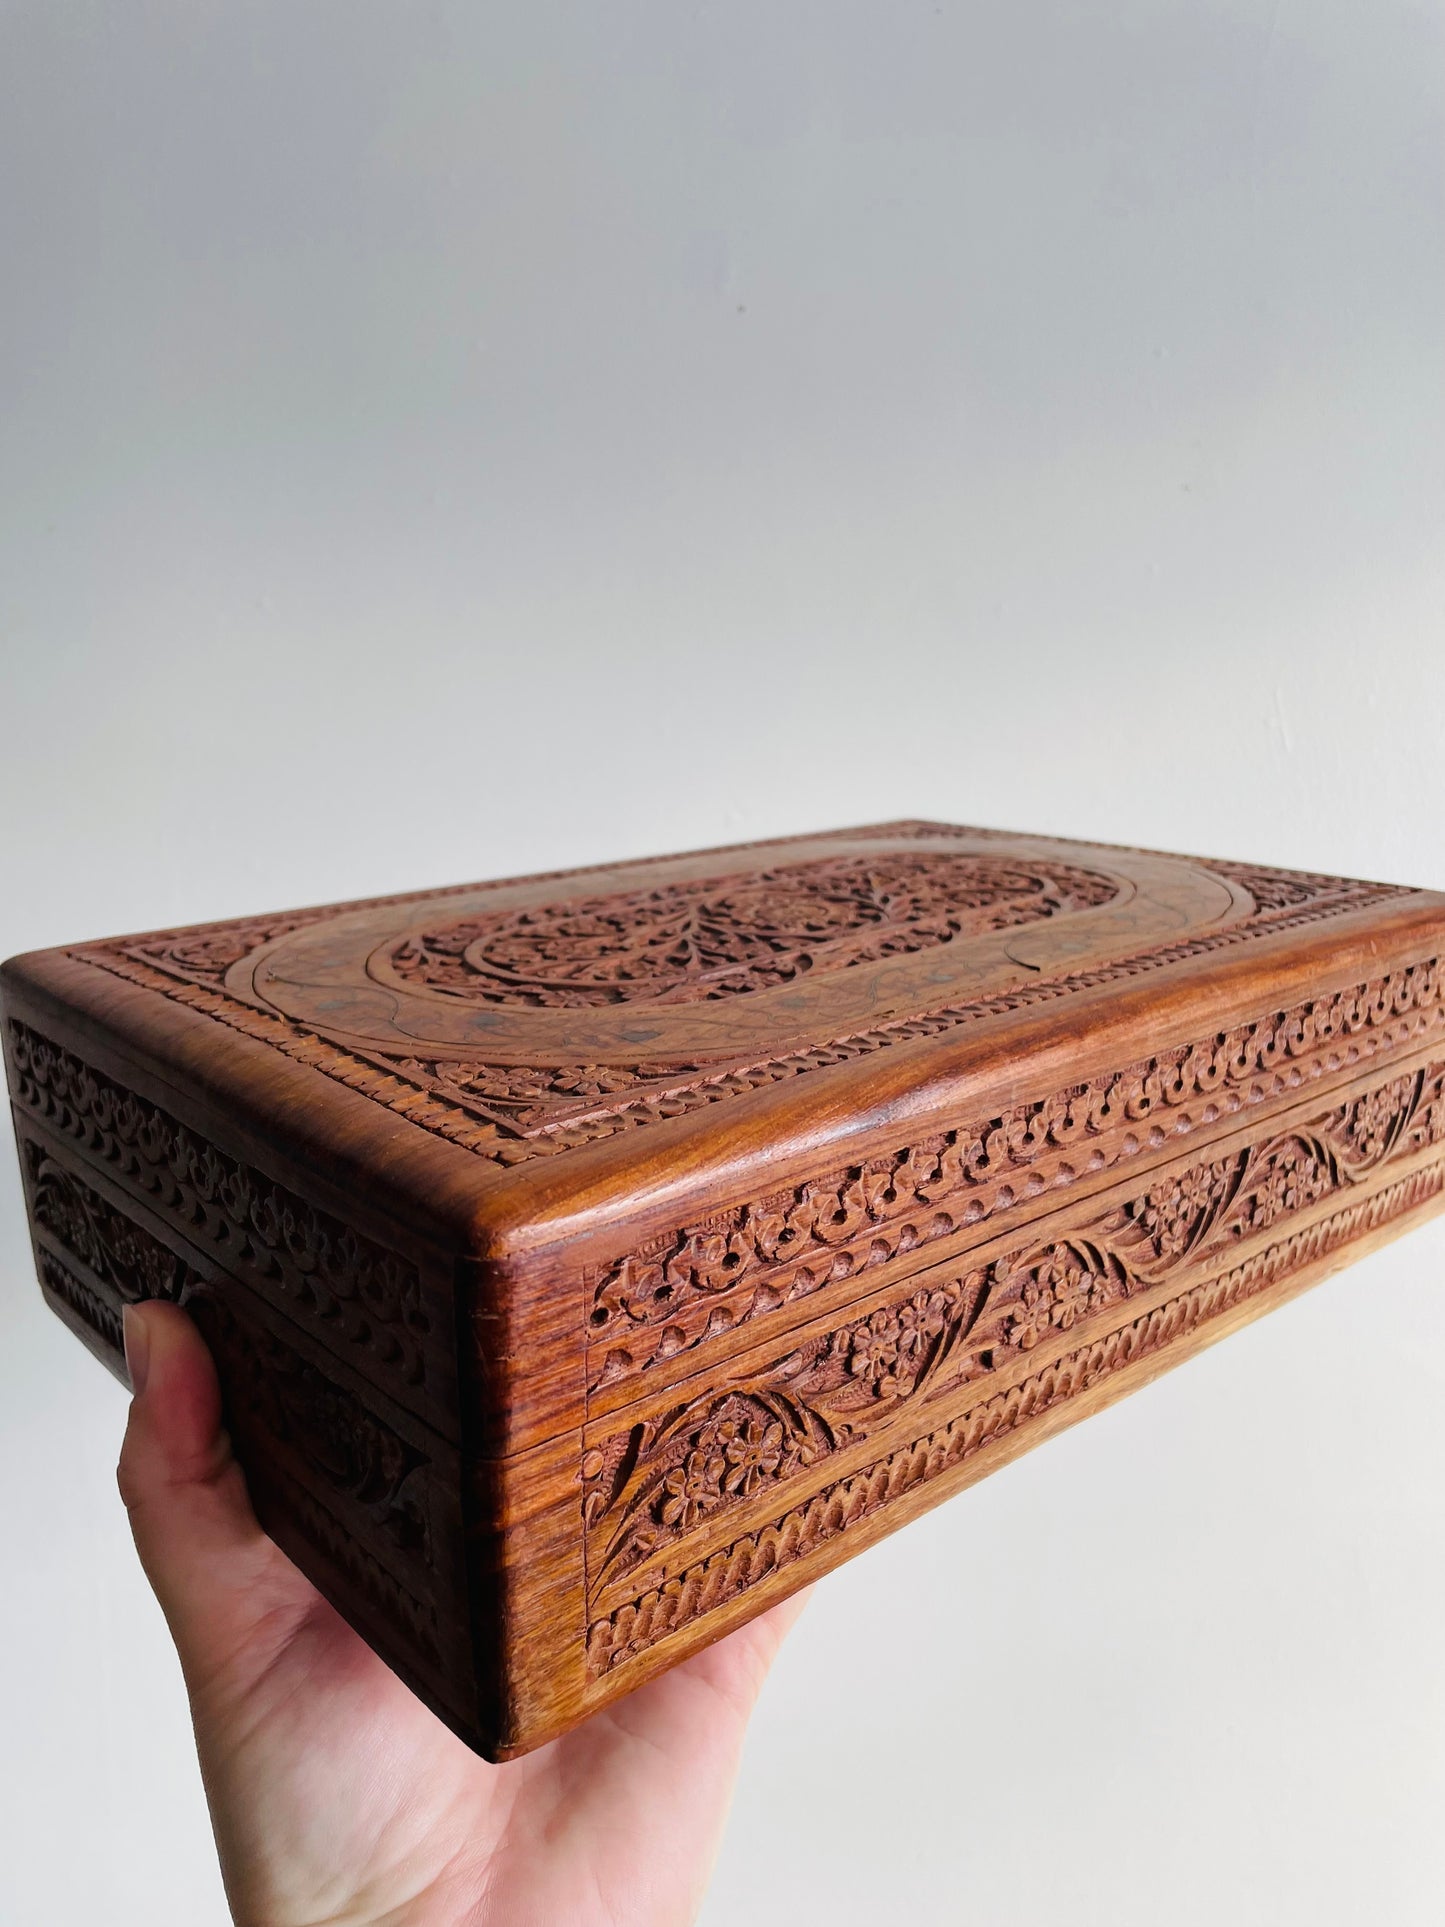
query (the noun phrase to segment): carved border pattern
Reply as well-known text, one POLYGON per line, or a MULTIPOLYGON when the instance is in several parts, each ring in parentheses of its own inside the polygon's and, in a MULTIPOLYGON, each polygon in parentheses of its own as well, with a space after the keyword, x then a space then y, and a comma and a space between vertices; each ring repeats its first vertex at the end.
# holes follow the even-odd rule
POLYGON ((420 1598, 400 1583, 386 1567, 304 1488, 293 1483, 287 1485, 286 1504, 303 1538, 320 1549, 326 1558, 366 1595, 385 1620, 398 1627, 434 1665, 443 1666, 437 1609, 431 1600, 420 1598))
MULTIPOLYGON (((27 1139, 24 1152, 32 1180, 36 1224, 125 1304, 160 1297, 188 1304, 216 1354, 226 1394, 229 1421, 239 1434, 263 1441, 265 1477, 285 1486, 287 1507, 311 1540, 394 1618, 405 1621, 424 1648, 437 1657, 435 1609, 400 1583, 338 1517, 273 1457, 275 1446, 288 1447, 338 1502, 358 1508, 407 1560, 428 1568, 433 1561, 426 1487, 433 1473, 429 1462, 360 1401, 269 1331, 252 1327, 181 1257, 27 1139)), ((42 1281, 117 1352, 124 1350, 120 1310, 52 1251, 39 1248, 42 1281)))
POLYGON ((124 1351, 121 1312, 47 1249, 38 1252, 38 1267, 42 1282, 118 1353, 124 1351))
POLYGON ((917 1274, 876 1302, 852 1307, 836 1329, 809 1338, 762 1372, 627 1427, 583 1456, 583 1520, 588 1536, 589 1598, 631 1569, 671 1550, 694 1526, 862 1440, 911 1402, 979 1384, 1046 1341, 1055 1342, 1165 1281, 1184 1262, 1209 1266, 1227 1259, 1230 1249, 1370 1176, 1389 1160, 1445 1141, 1445 1062, 1406 1072, 1241 1150, 1159 1173, 1140 1197, 1106 1205, 1086 1223, 954 1275, 917 1274))
POLYGON ((1037 1373, 867 1467, 825 1488, 801 1505, 594 1622, 588 1631, 588 1669, 594 1678, 809 1554, 916 1488, 959 1466, 979 1451, 1144 1356, 1156 1352, 1351 1241, 1407 1213, 1445 1191, 1445 1164, 1437 1161, 1146 1312, 1119 1329, 1054 1360, 1037 1373))
POLYGON ((420 1386, 426 1377, 422 1346, 430 1330, 416 1268, 255 1170, 224 1154, 197 1133, 16 1020, 10 1020, 18 1103, 138 1184, 152 1205, 174 1219, 186 1238, 215 1249, 223 1266, 253 1273, 274 1285, 301 1321, 342 1340, 409 1386, 420 1386))
POLYGON ((430 1567, 432 1550, 427 1488, 433 1472, 429 1460, 358 1398, 264 1327, 243 1321, 220 1293, 206 1293, 192 1305, 197 1321, 222 1364, 229 1419, 239 1435, 260 1440, 268 1460, 277 1446, 288 1447, 334 1495, 359 1508, 398 1550, 430 1567))
POLYGON ((129 1304, 156 1297, 178 1302, 201 1282, 200 1276, 185 1260, 54 1160, 38 1142, 26 1138, 23 1148, 32 1189, 34 1221, 129 1304))
POLYGON ((590 1381, 594 1389, 677 1356, 710 1338, 869 1268, 977 1223, 1082 1174, 1104 1170, 1149 1147, 1421 1037, 1445 1021, 1445 973, 1434 959, 1325 998, 1314 999, 984 1120, 952 1129, 868 1162, 824 1175, 655 1239, 615 1261, 596 1282, 589 1322, 590 1381), (1169 1113, 1167 1131, 1154 1119, 1169 1113), (1197 1116, 1183 1107, 1202 1102, 1197 1116))
MULTIPOLYGON (((622 1130, 667 1121, 790 1078, 847 1062, 896 1043, 939 1035, 959 1025, 1070 995, 1411 892, 1392 886, 1210 861, 1203 864, 1256 894, 1256 916, 1231 929, 1141 952, 1096 969, 1034 983, 753 1062, 706 1065, 692 1061, 621 1066, 512 1069, 346 1050, 297 1025, 217 990, 218 973, 165 958, 169 939, 196 941, 196 932, 174 932, 74 949, 70 956, 179 1002, 405 1115, 416 1125, 504 1167, 568 1151, 622 1130)), ((273 932, 333 914, 344 905, 291 916, 205 927, 217 942, 226 933, 273 932)), ((851 836, 956 837, 955 826, 908 822, 845 832, 851 836)), ((538 878, 499 880, 495 885, 586 875, 620 866, 605 865, 538 878)), ((462 886, 460 890, 414 893, 378 902, 423 900, 487 886, 462 886)), ((787 838, 737 848, 762 849, 799 840, 787 838)), ((1006 833, 968 829, 966 835, 1006 838, 1006 833)))

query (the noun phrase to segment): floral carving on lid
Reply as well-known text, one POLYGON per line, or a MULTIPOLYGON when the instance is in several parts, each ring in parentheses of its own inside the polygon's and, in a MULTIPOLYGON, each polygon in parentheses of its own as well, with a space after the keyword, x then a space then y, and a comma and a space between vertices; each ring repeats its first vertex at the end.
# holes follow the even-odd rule
POLYGON ((1082 992, 1125 990, 1149 972, 1197 969, 1201 959, 1262 938, 1278 939, 1411 893, 1387 885, 911 820, 715 851, 415 892, 115 939, 66 953, 234 1030, 501 1167, 558 1156, 625 1131, 661 1124, 901 1045, 946 1037, 963 1025, 1027 1014, 1082 992))
POLYGON ((406 936, 390 952, 388 968, 409 985, 476 1003, 544 1008, 587 1007, 641 1000, 676 1003, 720 998, 789 983, 808 973, 839 969, 1108 903, 1120 893, 1117 881, 1093 870, 1058 863, 1046 869, 997 856, 932 850, 903 850, 782 865, 767 870, 466 915, 406 936))

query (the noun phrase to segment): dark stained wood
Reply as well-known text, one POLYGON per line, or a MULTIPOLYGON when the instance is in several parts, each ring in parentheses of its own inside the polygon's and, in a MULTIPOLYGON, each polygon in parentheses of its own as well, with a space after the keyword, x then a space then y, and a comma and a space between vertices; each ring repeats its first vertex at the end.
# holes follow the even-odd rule
POLYGON ((266 1526, 420 1695, 488 1758, 525 1752, 983 1475, 1418 1220, 1445 1200, 1445 898, 1425 892, 1141 851, 911 822, 90 943, 13 959, 0 973, 6 1064, 41 1288, 57 1313, 120 1376, 120 1306, 161 1295, 191 1308, 216 1354, 237 1446, 266 1526))

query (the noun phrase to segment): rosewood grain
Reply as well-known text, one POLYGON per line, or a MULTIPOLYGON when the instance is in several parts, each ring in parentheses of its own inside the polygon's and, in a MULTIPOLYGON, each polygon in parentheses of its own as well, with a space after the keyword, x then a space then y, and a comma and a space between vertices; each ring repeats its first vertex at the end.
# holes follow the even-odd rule
POLYGON ((190 1308, 216 1355, 236 1444, 265 1525, 429 1705, 490 1758, 526 1751, 989 1471, 1445 1203, 1445 898, 1421 891, 1151 852, 911 822, 121 938, 13 959, 0 974, 7 1072, 41 1287, 57 1314, 119 1374, 122 1305, 161 1296, 190 1308))

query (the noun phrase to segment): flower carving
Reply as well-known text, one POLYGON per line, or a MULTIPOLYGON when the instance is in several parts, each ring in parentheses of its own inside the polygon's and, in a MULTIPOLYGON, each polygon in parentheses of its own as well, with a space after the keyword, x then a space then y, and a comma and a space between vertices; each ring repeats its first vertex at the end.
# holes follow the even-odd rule
POLYGON ((1309 1205, 1328 1193, 1332 1186, 1331 1174, 1321 1160, 1300 1146, 1277 1153, 1255 1185, 1248 1208, 1248 1222, 1253 1229, 1265 1229, 1284 1217, 1309 1205))
POLYGON ((922 1369, 936 1341, 946 1328, 952 1303, 943 1291, 920 1291, 898 1309, 898 1346, 899 1376, 913 1382, 922 1369))
POLYGON ((845 1357, 849 1373, 869 1386, 881 1397, 889 1396, 899 1388, 899 1344, 901 1329, 896 1314, 881 1308, 864 1321, 840 1333, 834 1343, 845 1357))
POLYGON ((658 1514, 662 1524, 686 1531, 722 1502, 724 1481, 728 1468, 725 1453, 718 1448, 716 1440, 704 1434, 680 1466, 668 1474, 663 1484, 658 1514))
POLYGON ((1094 1270, 1070 1247, 1056 1247, 1027 1272, 1005 1332, 1008 1344, 1030 1351, 1053 1329, 1066 1330, 1106 1304, 1112 1295, 1110 1281, 1104 1273, 1094 1270))
POLYGON ((1437 1096, 1419 1112, 1413 1134, 1414 1140, 1421 1144, 1436 1144, 1445 1139, 1445 1097, 1437 1096))
POLYGON ((1360 1097, 1350 1109, 1346 1127, 1346 1136, 1361 1157, 1372 1162, 1385 1153, 1408 1106, 1413 1079, 1402 1078, 1360 1097))
POLYGON ((727 1462, 724 1483, 729 1492, 745 1496, 777 1474, 783 1457, 783 1429, 780 1423, 755 1418, 742 1421, 724 1421, 717 1429, 717 1438, 727 1462))
POLYGON ((1137 1221, 1150 1239, 1158 1256, 1166 1261, 1182 1257, 1202 1225, 1226 1195, 1230 1168, 1226 1162, 1197 1165, 1149 1191, 1137 1213, 1137 1221))
POLYGON ((651 1502, 651 1516, 659 1526, 683 1533, 731 1498, 744 1498, 787 1472, 812 1461, 812 1445, 804 1436, 787 1440, 783 1424, 766 1413, 737 1413, 736 1408, 727 1416, 714 1416, 695 1433, 683 1458, 666 1473, 651 1502))
POLYGON ((1030 1278, 1023 1286, 1017 1306, 1010 1318, 1006 1331, 1009 1343, 1023 1350, 1032 1349, 1049 1331, 1052 1319, 1052 1306, 1048 1295, 1035 1279, 1030 1278))

